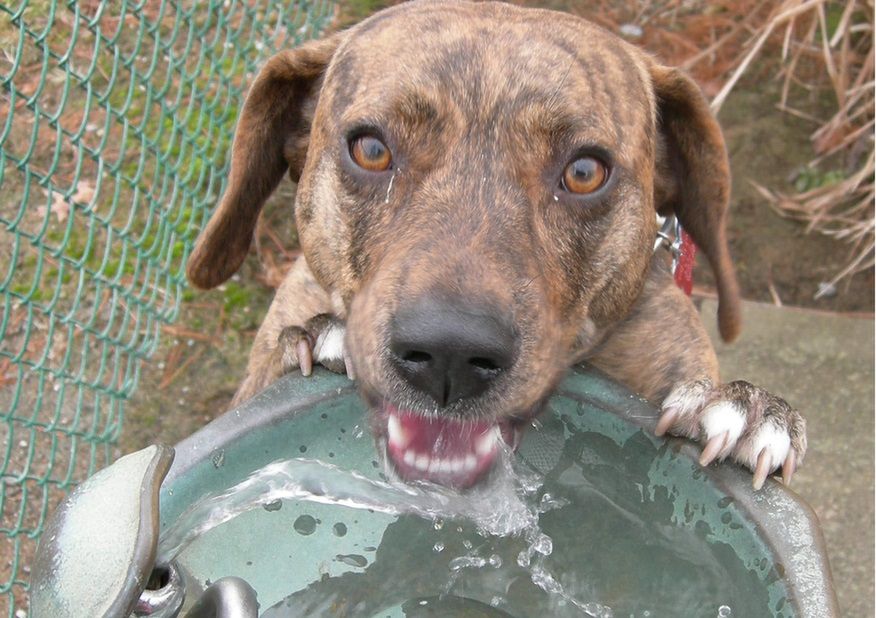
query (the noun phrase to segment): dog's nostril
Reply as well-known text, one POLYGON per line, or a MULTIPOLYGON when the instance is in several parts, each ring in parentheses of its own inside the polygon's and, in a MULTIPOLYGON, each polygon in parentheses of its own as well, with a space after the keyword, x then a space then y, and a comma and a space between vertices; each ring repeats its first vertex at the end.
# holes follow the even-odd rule
POLYGON ((503 369, 491 359, 483 357, 473 357, 468 360, 470 365, 483 370, 491 372, 497 372, 503 369))
POLYGON ((402 356, 402 360, 414 363, 427 363, 432 360, 432 356, 425 352, 413 350, 406 353, 402 356))

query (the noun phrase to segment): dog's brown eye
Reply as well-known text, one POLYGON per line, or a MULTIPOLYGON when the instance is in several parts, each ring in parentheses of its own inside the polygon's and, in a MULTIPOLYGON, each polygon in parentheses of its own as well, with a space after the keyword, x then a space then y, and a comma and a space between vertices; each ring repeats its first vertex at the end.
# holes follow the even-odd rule
POLYGON ((374 172, 379 172, 384 171, 390 168, 392 161, 392 156, 386 145, 378 139, 374 137, 365 135, 354 139, 351 144, 350 149, 351 156, 354 162, 363 169, 374 172))
POLYGON ((587 194, 595 192, 604 184, 608 174, 606 167, 601 161, 592 157, 582 157, 569 164, 565 169, 563 177, 563 186, 566 191, 576 194, 587 194))

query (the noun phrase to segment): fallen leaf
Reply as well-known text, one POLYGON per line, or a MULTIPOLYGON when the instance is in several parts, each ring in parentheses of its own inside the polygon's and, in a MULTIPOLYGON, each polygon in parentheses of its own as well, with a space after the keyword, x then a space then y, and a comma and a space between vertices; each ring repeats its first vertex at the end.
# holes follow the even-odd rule
POLYGON ((72 201, 80 203, 90 203, 94 196, 95 192, 94 187, 89 182, 82 180, 77 183, 76 192, 72 197, 72 201))
POLYGON ((52 199, 52 204, 50 209, 52 214, 55 214, 59 223, 65 222, 69 214, 70 206, 69 202, 59 193, 54 193, 52 199))

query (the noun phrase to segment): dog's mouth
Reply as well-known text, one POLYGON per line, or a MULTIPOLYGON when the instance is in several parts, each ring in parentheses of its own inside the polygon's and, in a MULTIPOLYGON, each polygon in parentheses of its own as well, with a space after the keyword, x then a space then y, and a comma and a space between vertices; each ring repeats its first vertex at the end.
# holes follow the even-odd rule
POLYGON ((406 481, 427 481, 459 489, 471 487, 491 470, 500 452, 506 446, 516 449, 522 430, 522 421, 514 419, 487 419, 465 420, 448 416, 423 414, 419 412, 400 409, 390 404, 384 404, 375 411, 381 424, 385 424, 385 449, 387 458, 400 478, 406 481))

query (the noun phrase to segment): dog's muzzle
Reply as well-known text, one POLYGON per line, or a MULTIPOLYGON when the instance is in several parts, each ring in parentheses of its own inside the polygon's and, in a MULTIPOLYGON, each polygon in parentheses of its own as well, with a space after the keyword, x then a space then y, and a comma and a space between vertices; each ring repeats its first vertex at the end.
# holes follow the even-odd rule
POLYGON ((391 322, 389 347, 392 367, 411 390, 434 403, 433 412, 428 414, 418 410, 407 410, 385 403, 377 413, 386 424, 387 454, 399 475, 407 480, 426 480, 457 487, 471 486, 492 466, 503 438, 510 444, 514 444, 514 432, 509 423, 501 423, 494 418, 470 418, 457 414, 441 414, 451 405, 457 410, 465 407, 466 400, 473 400, 485 394, 514 364, 517 352, 517 337, 510 321, 496 308, 446 297, 426 295, 415 302, 400 308, 391 322))

